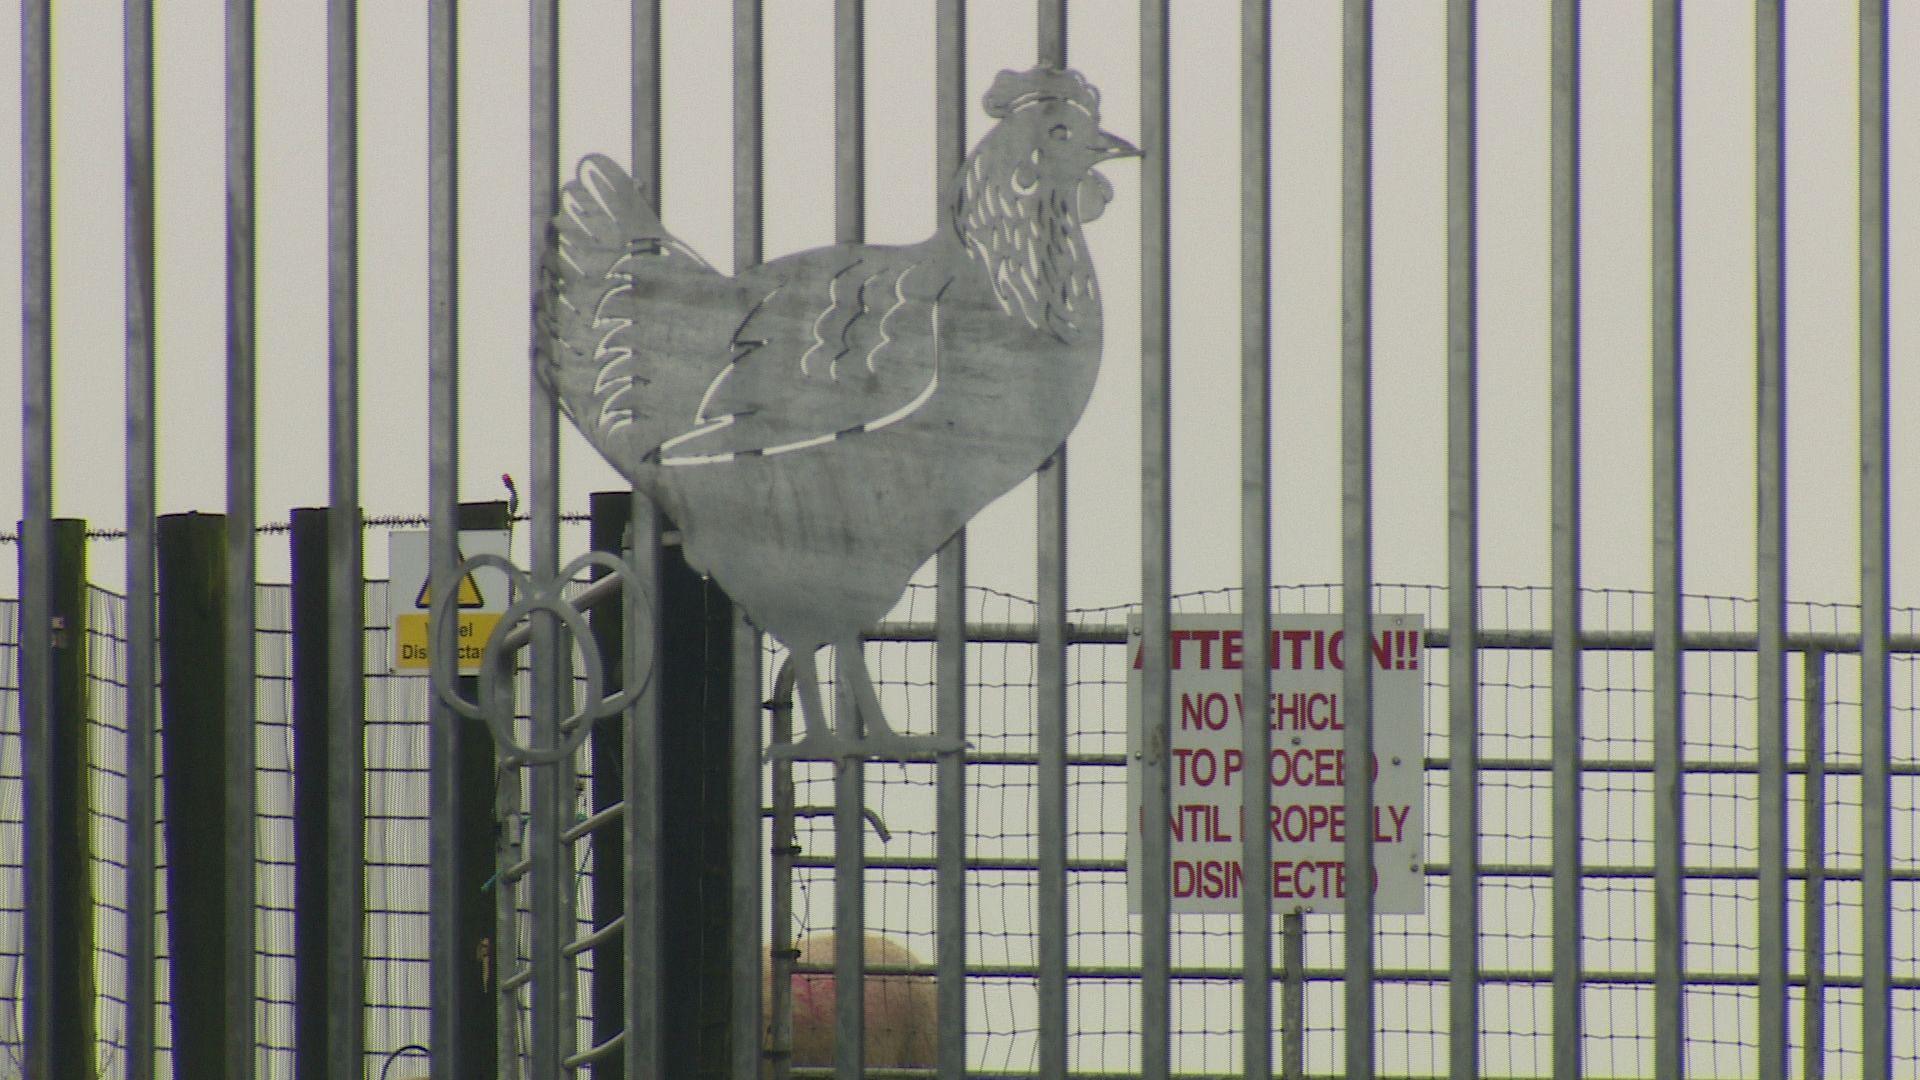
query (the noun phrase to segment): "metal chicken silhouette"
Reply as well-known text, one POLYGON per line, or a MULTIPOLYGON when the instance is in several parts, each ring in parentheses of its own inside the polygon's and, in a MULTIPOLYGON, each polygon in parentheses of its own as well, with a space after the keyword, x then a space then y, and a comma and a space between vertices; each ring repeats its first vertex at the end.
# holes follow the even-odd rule
POLYGON ((772 752, 806 758, 899 757, 958 749, 936 737, 899 735, 884 719, 859 647, 859 636, 896 603, 916 569, 983 507, 1035 471, 1075 427, 1094 385, 1101 352, 1101 302, 1081 227, 1101 214, 1113 190, 1093 166, 1139 151, 1099 127, 1098 93, 1075 71, 1043 68, 999 74, 984 101, 996 124, 948 183, 939 230, 927 241, 905 246, 841 245, 796 254, 728 277, 670 234, 628 175, 606 157, 588 156, 563 191, 547 259, 542 314, 551 342, 540 369, 564 410, 590 443, 677 523, 688 562, 717 580, 760 628, 782 642, 795 657, 806 734, 772 752), (813 657, 826 644, 866 726, 865 735, 828 728, 813 657))

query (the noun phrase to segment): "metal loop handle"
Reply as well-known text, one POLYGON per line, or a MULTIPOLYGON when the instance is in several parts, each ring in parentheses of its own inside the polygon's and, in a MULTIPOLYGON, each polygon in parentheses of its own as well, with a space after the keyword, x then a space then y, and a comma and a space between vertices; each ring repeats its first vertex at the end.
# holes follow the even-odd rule
MULTIPOLYGON (((597 721, 625 712, 650 683, 654 668, 651 650, 647 652, 645 670, 633 685, 612 696, 605 696, 599 649, 579 608, 565 594, 565 589, 583 569, 597 565, 622 579, 622 587, 632 589, 647 622, 651 623, 652 599, 640 576, 626 560, 605 551, 590 551, 573 560, 543 588, 534 589, 530 576, 504 557, 486 552, 463 559, 456 571, 455 582, 481 567, 497 568, 509 577, 515 599, 489 635, 481 660, 479 700, 473 703, 460 695, 456 686, 446 686, 438 662, 428 664, 433 687, 439 699, 462 718, 484 721, 506 758, 514 762, 545 765, 576 753, 597 721), (511 629, 543 610, 559 620, 581 656, 588 688, 583 705, 559 724, 561 741, 554 746, 525 746, 515 739, 511 686, 513 667, 511 657, 519 644, 508 645, 511 629)), ((437 590, 431 610, 433 660, 457 648, 457 622, 450 604, 457 596, 457 589, 437 590)), ((648 634, 632 635, 644 642, 648 634)))

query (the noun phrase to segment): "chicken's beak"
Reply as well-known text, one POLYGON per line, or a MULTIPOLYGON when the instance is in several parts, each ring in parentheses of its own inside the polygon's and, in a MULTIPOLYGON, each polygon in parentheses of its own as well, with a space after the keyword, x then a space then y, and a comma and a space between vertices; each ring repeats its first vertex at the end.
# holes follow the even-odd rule
POLYGON ((1097 130, 1092 138, 1090 147, 1097 160, 1107 160, 1116 158, 1140 156, 1141 151, 1128 141, 1104 130, 1097 130))

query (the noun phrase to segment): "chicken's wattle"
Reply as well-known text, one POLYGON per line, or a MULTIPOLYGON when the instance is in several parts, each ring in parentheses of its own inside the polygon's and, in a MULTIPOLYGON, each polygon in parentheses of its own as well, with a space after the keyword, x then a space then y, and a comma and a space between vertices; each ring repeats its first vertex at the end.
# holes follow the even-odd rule
POLYGON ((1089 170, 1081 179, 1077 188, 1077 211, 1081 222, 1089 222, 1099 219, 1114 196, 1112 184, 1097 170, 1089 170))

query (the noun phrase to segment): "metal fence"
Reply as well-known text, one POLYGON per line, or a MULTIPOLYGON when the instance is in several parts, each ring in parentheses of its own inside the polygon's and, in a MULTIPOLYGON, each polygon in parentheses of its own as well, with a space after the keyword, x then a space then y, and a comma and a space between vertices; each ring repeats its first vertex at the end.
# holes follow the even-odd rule
MULTIPOLYGON (((1543 497, 1531 524, 1550 536, 1545 589, 1488 589, 1482 563, 1482 215, 1480 4, 1449 0, 1444 19, 1444 136, 1424 166, 1443 233, 1444 336, 1427 367, 1445 372, 1444 589, 1381 590, 1376 45, 1389 24, 1368 0, 1343 0, 1336 86, 1338 585, 1280 601, 1341 614, 1348 640, 1366 640, 1376 612, 1427 615, 1430 686, 1428 914, 1378 917, 1367 889, 1351 890, 1343 919, 1276 914, 1265 889, 1246 892, 1243 936, 1232 919, 1190 924, 1170 910, 1167 837, 1146 829, 1137 918, 1114 908, 1115 611, 1070 612, 1067 447, 1039 471, 1032 605, 968 590, 965 535, 874 662, 908 651, 886 693, 920 729, 976 744, 936 762, 799 771, 797 799, 835 807, 834 824, 804 827, 793 918, 842 942, 833 968, 842 984, 862 981, 866 926, 902 933, 932 955, 940 1008, 938 1072, 1784 1075, 1855 1072, 1872 1080, 1916 1071, 1915 718, 1912 616, 1895 609, 1889 3, 1861 0, 1846 74, 1856 106, 1849 275, 1858 281, 1845 364, 1858 389, 1857 421, 1818 430, 1856 444, 1857 607, 1789 603, 1785 4, 1760 0, 1738 93, 1754 103, 1751 313, 1754 601, 1690 597, 1683 590, 1683 142, 1680 0, 1653 0, 1645 23, 1649 590, 1600 591, 1582 568, 1603 511, 1584 498, 1594 429, 1582 405, 1610 370, 1586 351, 1594 235, 1582 231, 1598 184, 1581 157, 1590 103, 1613 88, 1582 83, 1599 6, 1555 0, 1546 21, 1543 497)), ((418 702, 418 717, 363 680, 362 11, 328 0, 309 28, 324 34, 327 489, 334 702, 332 848, 343 915, 329 928, 330 1076, 363 1076, 382 1042, 433 1047, 436 1080, 491 1052, 460 1040, 453 926, 458 727, 448 703, 418 702), (363 770, 360 738, 391 736, 392 771, 363 770), (381 889, 437 902, 357 919, 381 889), (384 1012, 362 1008, 364 969, 394 987, 384 1012)), ((1237 85, 1208 100, 1237 121, 1239 243, 1234 286, 1198 297, 1180 290, 1175 164, 1213 153, 1176 141, 1176 29, 1167 0, 1112 7, 1045 0, 1017 6, 1020 45, 1002 66, 1076 64, 1087 43, 1124 34, 1137 67, 1107 91, 1136 103, 1140 161, 1136 341, 1109 340, 1108 368, 1137 372, 1138 568, 1147 745, 1166 747, 1174 560, 1175 329, 1203 321, 1238 329, 1236 442, 1241 595, 1267 595, 1276 576, 1276 398, 1285 391, 1274 317, 1287 263, 1276 263, 1276 32, 1308 9, 1239 6, 1237 85)), ((256 549, 263 381, 257 284, 283 254, 262 243, 253 0, 226 0, 223 164, 227 760, 232 861, 264 859, 225 896, 231 977, 218 1011, 227 1074, 279 1068, 280 750, 256 549)), ((101 1022, 126 1040, 102 1066, 144 1080, 162 1057, 155 909, 156 128, 153 6, 123 7, 125 654, 102 648, 95 804, 102 891, 101 1022)), ((11 813, 3 929, 18 936, 14 991, 26 1073, 53 1076, 52 715, 56 165, 52 4, 21 3, 21 586, 4 741, 11 813)), ((533 1076, 621 1059, 626 1076, 652 1075, 672 1053, 660 1006, 660 881, 634 874, 619 933, 580 940, 577 761, 528 768, 518 784, 526 857, 500 879, 523 908, 526 957, 501 982, 525 1006, 523 1057, 533 1076), (592 1046, 579 1022, 578 970, 616 948, 631 976, 620 1034, 592 1046)), ((424 68, 426 488, 434 581, 451 586, 462 451, 463 297, 498 268, 462 261, 461 208, 485 139, 468 139, 459 106, 490 62, 465 55, 455 0, 428 0, 411 66, 424 68)), ((516 68, 524 61, 528 130, 526 263, 492 276, 536 289, 561 171, 562 101, 616 97, 643 188, 657 193, 677 103, 662 98, 671 4, 611 5, 619 59, 571 78, 557 0, 534 0, 516 68)), ((761 262, 769 209, 769 104, 805 97, 779 82, 789 10, 735 0, 708 130, 731 149, 732 264, 761 262)), ((736 674, 731 1030, 759 1031, 765 893, 764 663, 736 674)), ((861 0, 835 0, 830 51, 832 239, 865 241, 869 207, 885 196, 869 167, 869 12, 861 0)), ((966 150, 974 43, 1016 7, 938 0, 924 43, 939 177, 956 174, 966 150)), ((558 591, 562 489, 559 411, 528 377, 530 577, 558 591)), ((630 854, 658 840, 658 700, 643 695, 628 726, 622 829, 630 854)), ((552 622, 535 620, 524 734, 551 745, 565 726, 567 661, 552 622)), ((1350 761, 1371 745, 1371 683, 1363 664, 1343 686, 1350 761)), ((665 524, 637 500, 630 558, 644 577, 665 524)), ((1144 761, 1146 820, 1168 816, 1168 760, 1144 761)), ((1345 789, 1348 820, 1371 819, 1372 790, 1356 769, 1345 789)), ((1364 879, 1374 854, 1362 829, 1347 836, 1347 872, 1364 879)), ((1239 604, 1247 641, 1266 643, 1267 604, 1239 604)), ((759 1040, 729 1048, 735 1076, 763 1066, 759 1040)), ((864 1023, 847 994, 836 1019, 844 1051, 864 1023)), ((1265 832, 1248 833, 1244 861, 1271 859, 1265 832)), ((744 619, 733 626, 741 655, 762 646, 744 619)), ((1268 733, 1251 725, 1247 759, 1264 760, 1268 733)), ((1832 370, 1830 346, 1791 370, 1832 370)), ((1264 663, 1248 663, 1247 693, 1261 696, 1264 663)))
MULTIPOLYGON (((1553 1035, 1551 688, 1546 589, 1485 589, 1488 638, 1481 676, 1480 871, 1481 1051, 1486 1076, 1548 1076, 1553 1035)), ((1685 977, 1688 1075, 1752 1076, 1758 1068, 1758 724, 1750 599, 1688 597, 1698 652, 1690 659, 1684 809, 1692 837, 1682 864, 1689 917, 1685 977)), ((1862 821, 1856 607, 1796 604, 1790 609, 1789 816, 1789 1046, 1804 1075, 1860 1072, 1862 821)), ((1583 599, 1596 640, 1584 697, 1581 976, 1589 1011, 1579 1050, 1590 1075, 1652 1076, 1654 977, 1649 595, 1591 590, 1583 599)), ((970 1073, 1038 1075, 1036 763, 1032 602, 976 588, 969 596, 974 743, 966 769, 969 859, 966 1000, 977 1022, 965 1038, 970 1073)), ((1068 752, 1069 1056, 1077 1073, 1130 1075, 1139 1055, 1139 934, 1126 900, 1125 610, 1073 611, 1068 681, 1074 726, 1068 752)), ((387 675, 377 662, 369 675, 367 814, 367 1073, 376 1075, 428 1040, 425 680, 387 675)), ((1377 933, 1380 1073, 1391 1077, 1447 1076, 1449 956, 1446 810, 1450 806, 1448 672, 1444 661, 1427 665, 1427 914, 1383 917, 1377 933)), ((292 1077, 292 809, 285 586, 260 590, 259 971, 255 1036, 259 1076, 292 1077)), ((96 591, 91 732, 99 1076, 125 1077, 126 784, 124 600, 96 591)), ((878 830, 866 838, 868 926, 932 954, 937 829, 932 765, 874 767, 864 798, 878 830)), ((1184 1075, 1230 1075, 1240 1054, 1238 920, 1188 914, 1175 919, 1173 1068, 1184 1075)), ((20 1045, 22 811, 16 683, 17 603, 0 604, 0 973, 12 991, 0 1035, 16 1072, 20 1045)), ((1308 1075, 1337 1075, 1342 1057, 1340 917, 1304 918, 1301 1010, 1278 1021, 1298 1032, 1308 1075)), ((904 718, 932 711, 931 590, 919 589, 869 648, 886 703, 904 718)), ((1895 1070, 1920 1062, 1920 864, 1905 838, 1893 873, 1895 1070)), ((1920 612, 1896 611, 1896 831, 1907 839, 1920 821, 1920 747, 1915 746, 1920 612)), ((834 927, 832 822, 801 816, 791 870, 793 935, 834 927)), ((1377 610, 1436 615, 1446 600, 1439 587, 1394 586, 1377 591, 1377 610)), ((1334 586, 1280 588, 1275 611, 1325 613, 1338 601, 1334 586)), ((803 807, 832 801, 832 767, 799 765, 794 800, 803 807)), ((1176 597, 1181 612, 1238 610, 1235 589, 1176 597)), ((159 1043, 165 1063, 170 992, 161 978, 159 1043)), ((385 656, 387 627, 369 628, 368 655, 385 656)), ((591 1031, 591 996, 581 994, 581 1033, 591 1031)), ((382 609, 385 582, 368 589, 369 610, 382 609)), ((167 959, 164 901, 159 909, 161 957, 167 959)), ((1428 632, 1436 662, 1447 630, 1428 632)))

